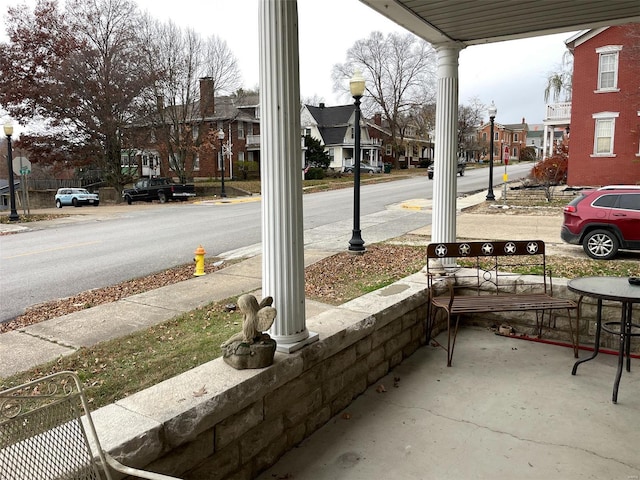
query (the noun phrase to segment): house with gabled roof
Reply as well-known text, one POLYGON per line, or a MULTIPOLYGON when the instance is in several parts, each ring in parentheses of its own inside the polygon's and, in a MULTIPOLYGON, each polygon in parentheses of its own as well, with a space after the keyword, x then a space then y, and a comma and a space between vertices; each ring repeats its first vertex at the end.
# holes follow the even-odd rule
MULTIPOLYGON (((527 139, 529 127, 524 118, 522 118, 522 122, 513 124, 503 124, 498 122, 494 122, 494 140, 493 144, 494 148, 493 156, 494 162, 502 164, 505 159, 510 160, 519 160, 523 149, 527 146, 527 139)), ((480 159, 487 161, 490 157, 491 124, 488 122, 480 126, 478 130, 478 144, 483 149, 481 153, 480 159)))
MULTIPOLYGON (((303 105, 301 112, 301 118, 302 134, 310 136, 320 141, 330 158, 329 168, 338 171, 343 171, 347 167, 354 166, 355 108, 354 104, 328 107, 321 103, 317 106, 303 105)), ((365 162, 375 166, 383 166, 381 155, 381 140, 371 138, 364 118, 360 123, 361 157, 361 162, 365 162)))
POLYGON ((122 168, 135 168, 139 176, 178 176, 177 160, 173 158, 166 141, 167 129, 169 137, 180 137, 184 166, 189 178, 217 178, 224 172, 225 178, 246 177, 248 173, 259 174, 260 146, 259 97, 257 93, 240 91, 228 96, 215 96, 212 78, 201 78, 200 83, 200 98, 188 106, 164 106, 161 99, 158 100, 158 111, 166 114, 158 114, 132 125, 129 132, 130 147, 122 151, 122 168), (222 141, 217 137, 220 130, 225 133, 222 141), (173 116, 169 109, 177 110, 173 116))
POLYGON ((401 137, 395 143, 388 122, 382 118, 382 114, 376 113, 371 121, 367 122, 370 138, 377 139, 382 143, 382 149, 381 153, 383 162, 393 164, 397 155, 399 168, 426 167, 433 161, 434 145, 432 140, 433 136, 433 132, 429 132, 423 135, 419 135, 413 123, 408 123, 401 128, 401 137))

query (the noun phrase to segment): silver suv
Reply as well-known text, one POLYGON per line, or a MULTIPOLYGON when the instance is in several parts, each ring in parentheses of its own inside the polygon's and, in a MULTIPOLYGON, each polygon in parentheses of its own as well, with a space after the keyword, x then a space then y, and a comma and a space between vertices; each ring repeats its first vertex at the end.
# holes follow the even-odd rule
POLYGON ((57 208, 62 208, 62 206, 68 206, 73 205, 75 208, 83 205, 88 205, 99 206, 99 198, 98 194, 91 193, 87 190, 83 188, 59 188, 55 196, 55 204, 57 208))

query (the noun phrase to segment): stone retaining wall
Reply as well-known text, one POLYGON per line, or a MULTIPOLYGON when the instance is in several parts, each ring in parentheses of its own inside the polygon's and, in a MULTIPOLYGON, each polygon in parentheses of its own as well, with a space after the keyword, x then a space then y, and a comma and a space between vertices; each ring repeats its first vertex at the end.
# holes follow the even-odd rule
POLYGON ((416 274, 390 286, 328 310, 308 320, 307 328, 320 334, 320 340, 292 354, 277 354, 273 366, 259 370, 234 370, 220 358, 96 411, 94 417, 105 448, 128 464, 177 475, 187 479, 250 479, 276 462, 279 457, 306 438, 346 407, 369 386, 382 377, 425 342, 426 284, 423 274, 416 274))
MULTIPOLYGON (((94 417, 104 447, 126 463, 191 479, 251 479, 272 465, 284 454, 323 425, 425 342, 425 321, 427 314, 426 278, 420 273, 340 306, 331 308, 307 321, 308 330, 320 333, 320 340, 292 354, 277 354, 273 366, 258 370, 234 370, 219 358, 96 411, 94 417)), ((568 320, 558 316, 556 328, 545 329, 545 338, 568 339, 568 320)), ((496 321, 507 321, 518 330, 531 326, 532 317, 507 314, 496 321)), ((554 294, 560 296, 567 294, 565 281, 554 279, 554 294)), ((587 343, 593 321, 582 322, 582 342, 587 343)), ((475 317, 466 320, 479 324, 493 322, 497 319, 475 317)), ((607 307, 606 318, 618 318, 619 310, 607 307)), ((586 302, 583 315, 593 315, 592 303, 586 302)), ((440 318, 434 334, 446 327, 440 318)))

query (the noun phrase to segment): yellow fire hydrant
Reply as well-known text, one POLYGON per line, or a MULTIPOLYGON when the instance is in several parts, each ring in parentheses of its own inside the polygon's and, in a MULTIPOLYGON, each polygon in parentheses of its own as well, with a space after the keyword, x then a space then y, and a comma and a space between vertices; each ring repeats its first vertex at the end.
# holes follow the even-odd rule
POLYGON ((195 265, 195 269, 194 276, 200 276, 205 275, 204 266, 205 268, 205 256, 206 252, 201 244, 194 252, 195 258, 194 257, 195 265))

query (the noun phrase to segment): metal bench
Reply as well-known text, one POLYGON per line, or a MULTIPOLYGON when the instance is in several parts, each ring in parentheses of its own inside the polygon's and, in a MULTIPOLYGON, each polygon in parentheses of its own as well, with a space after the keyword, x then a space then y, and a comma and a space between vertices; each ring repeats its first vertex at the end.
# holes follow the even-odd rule
POLYGON ((111 479, 111 469, 127 475, 154 480, 179 480, 174 477, 129 467, 122 464, 102 450, 90 413, 80 380, 73 372, 60 372, 0 392, 0 479, 72 480, 79 479, 111 479))
POLYGON ((474 314, 513 311, 536 311, 536 331, 541 337, 546 311, 551 322, 552 311, 562 309, 568 311, 570 332, 576 358, 577 356, 577 341, 574 337, 570 311, 577 309, 577 303, 571 300, 553 297, 551 272, 546 268, 545 243, 539 240, 523 241, 483 241, 428 244, 427 250, 427 269, 429 304, 427 338, 429 341, 439 311, 446 313, 447 329, 447 366, 451 366, 460 317, 474 314), (535 277, 520 274, 513 271, 525 266, 537 272, 535 277))

